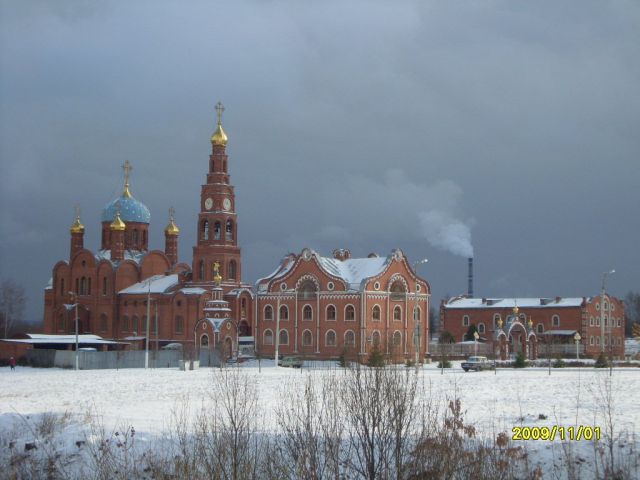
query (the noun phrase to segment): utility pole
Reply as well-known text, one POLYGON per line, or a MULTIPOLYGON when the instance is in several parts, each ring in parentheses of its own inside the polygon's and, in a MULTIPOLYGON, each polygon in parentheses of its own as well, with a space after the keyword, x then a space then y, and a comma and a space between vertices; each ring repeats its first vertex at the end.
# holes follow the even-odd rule
MULTIPOLYGON (((416 281, 415 301, 413 318, 414 322, 414 334, 415 356, 415 373, 418 374, 419 370, 420 351, 421 339, 421 333, 420 324, 421 320, 418 316, 419 309, 418 308, 418 284, 416 281)), ((413 268, 417 278, 417 267, 428 262, 428 259, 424 258, 424 259, 414 262, 413 268)), ((428 309, 425 313, 425 324, 428 325, 429 314, 428 309)))
POLYGON ((600 344, 601 350, 601 354, 604 354, 605 327, 604 320, 605 291, 606 279, 608 275, 615 273, 615 270, 611 270, 603 273, 602 282, 600 304, 600 317, 601 335, 600 344))
POLYGON ((144 368, 148 370, 149 362, 149 337, 150 333, 149 329, 150 321, 150 291, 151 281, 149 277, 148 282, 148 290, 146 316, 146 326, 145 349, 145 364, 144 368))

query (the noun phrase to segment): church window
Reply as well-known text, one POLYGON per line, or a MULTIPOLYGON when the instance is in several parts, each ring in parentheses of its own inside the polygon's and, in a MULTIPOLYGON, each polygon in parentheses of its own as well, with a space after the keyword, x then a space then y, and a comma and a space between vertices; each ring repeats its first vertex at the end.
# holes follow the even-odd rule
POLYGON ((552 323, 553 327, 559 327, 560 325, 560 317, 557 315, 553 315, 552 319, 552 323))
POLYGON ((100 319, 100 328, 101 332, 106 332, 108 329, 108 318, 106 314, 101 314, 100 319))
POLYGON ((200 342, 200 346, 204 348, 208 348, 209 344, 209 339, 208 335, 205 334, 201 336, 200 342))
POLYGON ((397 321, 401 321, 402 319, 402 311, 400 307, 398 306, 397 305, 394 309, 393 316, 394 320, 397 321))
MULTIPOLYGON (((81 264, 83 268, 86 267, 86 262, 84 259, 81 263, 81 264)), ((605 305, 606 307, 606 304, 605 305)))
POLYGON ((236 264, 235 260, 231 260, 229 263, 228 270, 228 275, 229 279, 234 280, 236 279, 236 264))
POLYGON ((181 307, 182 305, 182 301, 180 300, 179 299, 176 303, 177 307, 181 307))
POLYGON ((88 279, 87 295, 91 295, 91 286, 92 280, 90 276, 88 279))
POLYGON ((378 331, 374 331, 371 338, 372 344, 375 346, 379 346, 380 344, 380 334, 378 331))
POLYGON ((139 233, 137 229, 136 228, 133 232, 133 246, 136 247, 138 246, 139 240, 139 233))
POLYGON ((264 345, 273 345, 274 340, 273 339, 273 334, 272 330, 268 329, 264 331, 263 337, 263 341, 264 345))
POLYGON ((64 295, 65 293, 65 283, 64 279, 60 279, 60 295, 64 295))
POLYGON ((328 346, 336 346, 336 334, 334 330, 328 330, 326 334, 325 341, 325 345, 328 346))
POLYGON ((544 325, 542 323, 538 323, 540 324, 537 324, 537 333, 540 334, 544 333, 544 325))
POLYGON ((142 231, 143 239, 143 244, 146 245, 147 243, 147 231, 145 230, 142 231))
POLYGON ((500 318, 500 314, 495 313, 493 317, 493 325, 494 329, 496 328, 497 324, 501 317, 500 318))
POLYGON ((393 346, 398 347, 400 347, 402 343, 402 335, 400 331, 395 331, 393 335, 393 346))
POLYGON ((327 308, 326 315, 326 320, 333 321, 337 320, 336 319, 336 310, 335 306, 331 305, 330 304, 327 308))
POLYGON ((312 320, 313 318, 313 314, 312 307, 309 305, 305 305, 303 309, 303 320, 312 320))
POLYGON ((214 238, 215 240, 219 240, 221 237, 221 225, 219 221, 216 221, 214 225, 214 238))
POLYGON ((462 319, 462 322, 463 326, 468 327, 470 324, 470 320, 468 315, 464 315, 462 319))
POLYGON ((347 330, 345 333, 345 346, 355 346, 355 334, 352 330, 347 330))
POLYGON ((373 308, 372 315, 372 320, 375 321, 380 321, 381 311, 380 312, 380 307, 377 305, 376 304, 373 308))
POLYGON ((283 304, 280 308, 280 320, 288 320, 289 318, 288 311, 288 307, 284 305, 283 304))
POLYGON ((485 327, 484 323, 479 323, 478 326, 478 333, 480 334, 484 334, 485 332, 485 327))
POLYGON ((209 223, 207 220, 203 220, 201 228, 201 233, 203 241, 204 240, 208 240, 209 238, 209 223))
POLYGON ((107 295, 108 290, 107 277, 103 277, 103 285, 102 293, 103 295, 107 295))
POLYGON ((246 308, 246 299, 244 296, 241 300, 241 308, 244 309, 246 308))
POLYGON ((355 319, 355 310, 353 306, 351 305, 347 305, 345 309, 345 321, 354 321, 355 319))
POLYGON ((391 296, 391 300, 396 301, 401 301, 405 299, 406 294, 406 290, 404 284, 400 280, 396 280, 392 285, 390 289, 391 296))
POLYGON ((204 280, 204 261, 202 260, 199 261, 198 274, 199 280, 204 280))
POLYGON ((175 317, 175 332, 178 333, 183 333, 184 331, 184 318, 179 315, 175 317))
POLYGON ((273 309, 271 305, 267 305, 264 310, 264 319, 267 320, 273 320, 273 309))
POLYGON ((413 317, 414 321, 419 322, 421 319, 421 311, 419 307, 415 307, 414 309, 414 313, 413 317))
POLYGON ((125 314, 122 318, 122 331, 129 331, 129 317, 126 315, 125 314))
POLYGON ((132 319, 132 332, 137 333, 135 334, 139 333, 139 319, 137 316, 133 316, 132 319))
POLYGON ((302 282, 302 283, 298 288, 297 294, 299 299, 307 300, 311 300, 316 298, 317 288, 315 282, 309 279, 302 282))
POLYGON ((303 333, 302 342, 303 346, 311 346, 313 343, 313 337, 311 331, 307 330, 306 329, 303 333))
POLYGON ((282 345, 288 345, 289 343, 289 336, 287 331, 285 330, 281 330, 279 336, 279 344, 282 345))
POLYGON ((86 277, 82 277, 80 283, 80 295, 86 295, 87 291, 87 281, 86 277))
POLYGON ((226 240, 229 241, 233 239, 233 221, 230 219, 228 219, 226 223, 226 240))

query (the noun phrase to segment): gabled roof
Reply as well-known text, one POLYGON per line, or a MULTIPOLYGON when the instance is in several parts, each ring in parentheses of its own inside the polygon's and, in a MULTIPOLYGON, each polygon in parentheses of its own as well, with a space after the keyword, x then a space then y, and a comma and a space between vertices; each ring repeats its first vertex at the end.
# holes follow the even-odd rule
POLYGON ((560 297, 552 299, 548 298, 478 298, 456 297, 451 299, 444 304, 444 309, 482 308, 494 309, 505 308, 512 308, 516 306, 520 308, 547 308, 570 307, 580 307, 584 300, 582 297, 572 297, 564 298, 560 297))
POLYGON ((172 274, 170 275, 155 275, 119 291, 118 294, 136 294, 159 293, 166 293, 170 291, 179 284, 178 274, 172 274))

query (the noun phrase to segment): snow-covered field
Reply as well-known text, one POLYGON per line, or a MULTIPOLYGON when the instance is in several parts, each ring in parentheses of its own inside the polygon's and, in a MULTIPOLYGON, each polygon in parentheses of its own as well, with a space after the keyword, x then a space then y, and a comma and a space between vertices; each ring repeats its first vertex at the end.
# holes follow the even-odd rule
MULTIPOLYGON (((511 434, 512 427, 520 425, 565 427, 583 425, 605 428, 603 410, 607 403, 613 407, 613 425, 617 432, 637 433, 640 428, 640 368, 615 368, 611 378, 608 370, 567 368, 551 370, 551 376, 545 368, 501 369, 496 371, 464 373, 454 362, 454 368, 445 370, 444 374, 431 364, 420 371, 421 395, 427 395, 444 405, 447 400, 456 397, 461 399, 467 422, 474 423, 482 434, 495 436, 500 430, 511 434), (608 391, 611 400, 603 400, 608 391)), ((108 429, 132 424, 140 438, 152 438, 169 429, 172 409, 187 398, 194 406, 210 400, 211 384, 217 371, 209 368, 186 372, 173 369, 137 369, 80 371, 18 367, 13 371, 0 367, 0 432, 8 432, 26 421, 46 412, 71 413, 80 418, 89 411, 99 414, 108 429)), ((263 361, 260 373, 256 363, 242 364, 239 368, 256 382, 265 430, 275 428, 274 407, 292 397, 284 391, 292 385, 302 385, 308 375, 319 380, 328 375, 342 375, 341 370, 330 364, 322 368, 296 370, 274 367, 272 362, 263 361)), ((554 456, 559 443, 556 439, 555 446, 546 441, 526 442, 534 461, 549 462, 554 456)), ((589 442, 583 440, 577 449, 591 449, 589 442)), ((637 437, 634 450, 640 450, 637 437)))

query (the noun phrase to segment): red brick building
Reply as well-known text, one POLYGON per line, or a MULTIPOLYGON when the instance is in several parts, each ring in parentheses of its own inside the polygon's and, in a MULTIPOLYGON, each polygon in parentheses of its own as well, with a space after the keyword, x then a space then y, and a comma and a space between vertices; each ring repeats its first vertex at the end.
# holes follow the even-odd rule
POLYGON ((457 341, 463 341, 471 326, 475 326, 480 336, 481 341, 494 343, 496 352, 502 349, 503 356, 515 351, 526 351, 531 358, 547 349, 566 356, 574 356, 576 351, 575 340, 575 333, 580 335, 579 346, 581 354, 590 357, 598 356, 601 351, 610 352, 614 358, 624 358, 624 303, 614 297, 606 296, 601 308, 600 297, 553 298, 471 298, 462 296, 443 301, 440 308, 441 332, 450 332, 457 341), (517 305, 518 311, 513 311, 517 305))
POLYGON ((385 258, 372 254, 365 258, 352 258, 349 250, 335 250, 332 258, 324 257, 306 247, 300 254, 289 254, 282 261, 274 273, 256 282, 255 313, 258 351, 265 356, 274 356, 277 348, 279 355, 292 354, 321 359, 337 358, 342 354, 365 361, 375 345, 384 354, 397 361, 414 358, 418 344, 420 359, 428 352, 428 320, 430 289, 428 282, 417 275, 402 251, 395 250, 385 258))
POLYGON ((44 295, 44 332, 50 334, 75 333, 75 310, 71 305, 78 301, 79 333, 94 333, 106 338, 128 340, 134 343, 146 338, 147 316, 149 312, 149 338, 160 346, 177 341, 189 349, 202 345, 212 349, 218 341, 224 340, 229 351, 241 337, 253 342, 251 335, 253 295, 250 286, 241 282, 241 252, 238 243, 238 229, 234 190, 228 173, 227 138, 221 123, 222 105, 218 104, 218 124, 211 138, 212 151, 209 157, 206 183, 202 185, 197 228, 198 234, 191 265, 178 261, 179 230, 171 212, 164 232, 165 242, 163 250, 149 248, 151 216, 147 207, 133 196, 129 182, 131 166, 126 161, 122 194, 104 207, 101 218, 101 247, 95 252, 84 247, 85 228, 78 212, 70 231, 70 250, 68 259, 57 262, 44 295), (214 297, 225 306, 215 314, 225 313, 224 322, 207 321, 205 306, 214 297))

